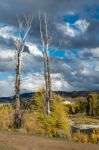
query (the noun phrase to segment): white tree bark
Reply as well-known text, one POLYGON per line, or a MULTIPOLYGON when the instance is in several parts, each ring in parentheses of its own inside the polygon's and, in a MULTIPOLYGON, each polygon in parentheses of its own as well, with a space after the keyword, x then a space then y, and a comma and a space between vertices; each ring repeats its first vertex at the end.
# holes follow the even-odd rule
POLYGON ((49 60, 49 56, 48 52, 49 46, 49 42, 48 27, 47 16, 45 12, 44 16, 44 20, 41 19, 41 15, 39 13, 40 28, 41 42, 42 40, 43 50, 44 64, 44 70, 45 84, 45 90, 46 94, 45 97, 46 95, 45 100, 45 106, 46 114, 50 114, 51 110, 51 102, 52 96, 51 92, 52 94, 51 85, 50 71, 49 60), (44 30, 43 32, 43 28, 44 26, 44 30))

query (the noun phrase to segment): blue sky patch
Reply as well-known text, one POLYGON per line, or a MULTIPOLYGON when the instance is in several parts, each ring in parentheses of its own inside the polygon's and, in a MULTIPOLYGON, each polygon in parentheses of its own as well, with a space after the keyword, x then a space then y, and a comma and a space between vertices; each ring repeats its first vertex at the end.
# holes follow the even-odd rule
POLYGON ((55 49, 53 48, 49 48, 49 52, 52 57, 58 57, 63 58, 70 59, 70 57, 67 51, 62 49, 60 50, 55 49))
POLYGON ((53 48, 49 48, 49 52, 51 56, 56 57, 65 57, 65 50, 57 50, 53 48))
POLYGON ((53 48, 49 48, 49 52, 52 57, 56 57, 68 59, 71 59, 71 57, 68 52, 67 50, 63 50, 63 49, 58 50, 53 48))
POLYGON ((11 75, 11 72, 2 72, 4 73, 0 73, 0 80, 4 80, 8 78, 9 75, 11 75))
POLYGON ((95 20, 99 20, 99 14, 96 14, 92 16, 92 19, 95 20))
POLYGON ((73 24, 80 19, 80 16, 77 14, 71 14, 69 15, 65 15, 63 18, 64 22, 68 23, 73 24))
POLYGON ((80 31, 80 30, 77 25, 72 24, 69 26, 75 30, 80 31))
POLYGON ((71 52, 73 55, 79 55, 80 51, 79 53, 79 50, 75 49, 72 49, 71 52))
POLYGON ((22 30, 20 33, 20 37, 23 39, 24 38, 24 34, 25 34, 22 30))

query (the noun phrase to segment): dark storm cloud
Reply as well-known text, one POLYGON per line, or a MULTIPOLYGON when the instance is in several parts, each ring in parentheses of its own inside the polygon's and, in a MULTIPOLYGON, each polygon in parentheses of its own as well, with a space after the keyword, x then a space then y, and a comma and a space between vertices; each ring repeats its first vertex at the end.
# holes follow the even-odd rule
POLYGON ((97 0, 88 0, 86 3, 86 0, 76 0, 74 3, 74 0, 13 0, 1 0, 0 3, 0 22, 5 22, 13 25, 18 25, 16 16, 20 16, 21 19, 23 17, 23 13, 28 14, 33 14, 34 18, 33 23, 33 29, 31 29, 31 35, 33 39, 34 42, 39 43, 40 41, 39 27, 38 14, 40 9, 42 12, 46 11, 50 19, 49 19, 51 23, 51 29, 54 34, 54 38, 55 37, 53 40, 55 42, 51 44, 56 47, 57 47, 58 43, 59 43, 59 39, 63 39, 64 40, 63 47, 68 49, 75 48, 81 49, 85 47, 89 48, 92 47, 98 47, 99 45, 98 39, 96 37, 97 30, 99 25, 99 22, 94 22, 91 20, 89 21, 89 19, 95 12, 95 9, 98 5, 99 7, 99 1, 97 0), (88 23, 89 22, 90 22, 90 25, 87 31, 84 36, 76 37, 72 38, 64 36, 63 35, 60 31, 56 29, 57 24, 60 22, 64 23, 62 19, 65 14, 72 12, 80 15, 81 18, 88 19, 88 23), (56 37, 55 35, 56 33, 57 35, 56 37), (85 37, 86 35, 86 39, 85 37))
MULTIPOLYGON (((95 70, 96 65, 99 66, 98 60, 99 58, 96 54, 95 57, 91 51, 91 50, 99 47, 99 20, 94 19, 93 17, 96 12, 96 8, 99 7, 99 0, 45 0, 0 0, 0 23, 5 23, 6 25, 17 26, 18 26, 17 17, 15 16, 19 16, 19 18, 23 18, 23 13, 28 14, 33 14, 33 26, 30 32, 29 38, 28 40, 32 43, 36 43, 37 47, 41 48, 41 43, 39 29, 39 23, 38 14, 40 9, 43 12, 47 12, 49 19, 50 24, 49 25, 52 33, 52 39, 50 45, 50 47, 57 49, 64 49, 64 50, 69 51, 69 57, 71 58, 57 58, 55 57, 51 58, 51 72, 56 74, 58 73, 62 74, 63 79, 69 83, 73 88, 75 90, 86 90, 99 89, 99 67, 95 70), (82 34, 72 37, 68 35, 66 35, 58 28, 56 27, 60 24, 64 24, 63 17, 65 15, 69 13, 78 14, 79 14, 81 20, 85 19, 89 24, 88 29, 82 34), (79 56, 72 56, 70 49, 78 49, 80 52, 79 56), (61 48, 59 46, 59 41, 62 40, 62 43, 61 48), (93 69, 91 65, 92 62, 94 64, 93 69)), ((28 72, 33 72, 31 73, 37 72, 41 73, 43 70, 43 62, 42 57, 38 56, 34 56, 30 55, 29 50, 29 48, 26 44, 24 52, 23 70, 24 73, 28 72), (31 71, 31 67, 32 68, 34 69, 31 71)), ((11 58, 1 58, 0 61, 0 72, 3 72, 8 71, 13 72, 15 69, 15 65, 11 58)), ((7 39, 0 36, 0 45, 3 50, 4 46, 4 50, 9 49, 13 50, 15 47, 14 43, 13 38, 7 39)))
POLYGON ((52 15, 54 12, 54 15, 58 15, 62 13, 62 12, 66 12, 71 10, 71 11, 73 10, 80 9, 85 2, 85 0, 76 0, 76 2, 74 5, 74 0, 13 0, 15 1, 11 0, 1 0, 0 3, 0 19, 4 21, 4 20, 7 21, 11 21, 11 19, 13 23, 14 20, 12 19, 15 19, 16 15, 24 12, 25 13, 38 13, 38 12, 40 9, 44 11, 45 10, 50 14, 52 15))
POLYGON ((71 0, 13 0, 1 0, 0 3, 0 21, 2 21, 12 23, 16 23, 16 16, 19 15, 20 15, 21 17, 22 13, 30 14, 34 14, 35 19, 37 17, 36 14, 38 14, 39 10, 45 11, 52 17, 53 15, 53 17, 65 15, 65 13, 72 12, 78 13, 83 15, 85 12, 85 14, 89 12, 85 11, 84 10, 85 6, 89 6, 92 5, 94 9, 98 4, 99 6, 99 1, 97 0, 88 0, 86 3, 86 0, 75 0, 77 1, 71 0))
POLYGON ((47 11, 49 15, 58 16, 62 14, 64 15, 64 14, 68 12, 72 12, 81 13, 82 15, 82 10, 84 15, 85 11, 87 14, 88 12, 86 8, 87 7, 91 7, 94 11, 93 7, 96 7, 99 3, 99 1, 97 0, 87 0, 87 3, 86 0, 76 0, 76 2, 73 0, 14 0, 16 1, 10 0, 1 0, 0 3, 0 20, 3 21, 13 22, 16 20, 12 20, 16 18, 16 15, 20 15, 22 13, 33 13, 35 15, 36 12, 37 14, 39 10, 47 11))

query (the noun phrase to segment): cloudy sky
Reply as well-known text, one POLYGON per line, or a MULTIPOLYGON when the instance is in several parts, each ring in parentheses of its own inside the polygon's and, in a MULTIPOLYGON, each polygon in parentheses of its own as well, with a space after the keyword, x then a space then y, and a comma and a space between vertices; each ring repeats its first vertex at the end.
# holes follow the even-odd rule
POLYGON ((24 48, 21 76, 21 92, 28 92, 37 91, 39 88, 44 86, 43 68, 42 46, 40 37, 39 26, 39 21, 38 16, 40 10, 42 13, 46 12, 48 17, 49 23, 49 27, 51 35, 51 40, 49 46, 50 63, 51 71, 52 84, 53 90, 73 91, 88 90, 99 90, 99 0, 39 0, 0 0, 0 97, 6 96, 10 96, 15 94, 14 90, 15 76, 15 41, 19 33, 18 23, 17 16, 22 20, 23 18, 23 14, 29 15, 33 15, 33 20, 32 27, 25 44, 25 50, 24 48))

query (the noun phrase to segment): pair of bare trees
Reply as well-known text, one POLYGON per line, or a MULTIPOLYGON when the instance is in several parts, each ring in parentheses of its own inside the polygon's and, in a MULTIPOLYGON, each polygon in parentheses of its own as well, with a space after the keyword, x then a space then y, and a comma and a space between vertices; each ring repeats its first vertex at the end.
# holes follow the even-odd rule
MULTIPOLYGON (((15 109, 14 124, 15 128, 20 128, 21 126, 22 117, 20 101, 20 75, 22 59, 22 55, 24 50, 25 42, 28 34, 31 28, 32 22, 32 18, 24 16, 25 20, 25 24, 18 19, 20 31, 19 32, 19 36, 16 41, 16 53, 17 57, 16 62, 16 73, 15 90, 15 100, 16 102, 15 109)), ((43 48, 44 67, 45 86, 45 94, 46 92, 45 99, 45 112, 46 114, 50 114, 51 110, 51 102, 52 98, 51 81, 50 74, 49 57, 48 50, 49 46, 49 42, 48 27, 48 23, 46 13, 43 17, 43 19, 42 19, 40 14, 39 13, 40 30, 41 39, 43 48)))

